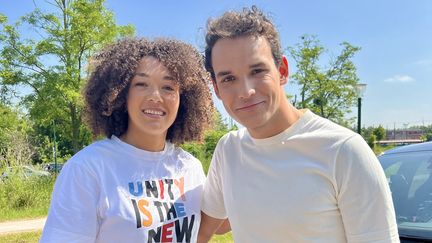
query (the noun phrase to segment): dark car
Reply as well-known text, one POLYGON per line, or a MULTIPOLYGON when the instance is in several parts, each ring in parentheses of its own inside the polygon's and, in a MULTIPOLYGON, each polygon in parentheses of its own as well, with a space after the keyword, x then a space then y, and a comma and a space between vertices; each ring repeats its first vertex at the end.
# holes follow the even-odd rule
POLYGON ((55 173, 55 172, 59 173, 61 170, 63 166, 63 164, 59 163, 47 163, 49 164, 45 164, 43 167, 44 170, 49 172, 51 173, 55 173))
POLYGON ((397 219, 398 226, 401 242, 432 242, 432 141, 418 144, 404 146, 392 149, 387 151, 378 157, 383 167, 390 186, 397 219))

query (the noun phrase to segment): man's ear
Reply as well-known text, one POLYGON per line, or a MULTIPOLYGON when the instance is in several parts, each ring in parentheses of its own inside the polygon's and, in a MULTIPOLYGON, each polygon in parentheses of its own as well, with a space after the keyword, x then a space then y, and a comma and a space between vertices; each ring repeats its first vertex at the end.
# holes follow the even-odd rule
POLYGON ((287 83, 288 81, 289 71, 287 58, 284 56, 282 56, 281 61, 279 68, 280 78, 280 85, 283 85, 287 83))
POLYGON ((217 81, 212 78, 211 81, 215 92, 216 96, 220 99, 218 88, 216 82, 217 81))

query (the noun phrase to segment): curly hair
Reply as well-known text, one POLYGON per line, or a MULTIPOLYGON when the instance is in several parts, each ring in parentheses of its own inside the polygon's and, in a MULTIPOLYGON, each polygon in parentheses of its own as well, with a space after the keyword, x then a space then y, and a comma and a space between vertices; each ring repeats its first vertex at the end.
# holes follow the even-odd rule
POLYGON ((205 54, 205 66, 208 72, 210 72, 212 79, 215 80, 215 75, 211 61, 212 55, 212 50, 214 46, 219 39, 231 38, 231 39, 243 36, 247 36, 264 37, 269 43, 276 66, 279 66, 282 56, 279 35, 275 27, 268 17, 260 10, 255 5, 250 8, 244 8, 242 12, 229 11, 224 13, 221 17, 214 19, 209 19, 207 26, 205 54))
POLYGON ((212 123, 214 108, 208 83, 209 77, 204 68, 202 55, 198 53, 196 49, 190 45, 176 40, 168 39, 156 39, 152 41, 142 38, 128 38, 119 41, 107 47, 93 57, 90 63, 90 77, 84 90, 85 104, 85 117, 88 124, 91 128, 94 136, 103 135, 109 138, 113 135, 119 137, 127 131, 128 125, 128 114, 126 106, 128 92, 130 83, 134 76, 136 68, 143 57, 150 56, 155 58, 167 68, 179 84, 180 102, 178 113, 174 123, 169 127, 166 140, 176 144, 195 140, 201 141, 206 128, 212 123))

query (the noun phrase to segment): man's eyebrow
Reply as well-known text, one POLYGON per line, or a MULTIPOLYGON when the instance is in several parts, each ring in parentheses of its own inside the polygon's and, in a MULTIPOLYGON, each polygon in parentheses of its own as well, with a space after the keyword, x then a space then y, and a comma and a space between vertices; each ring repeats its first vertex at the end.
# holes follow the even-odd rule
POLYGON ((264 66, 266 65, 262 62, 258 62, 260 63, 253 64, 248 67, 253 68, 264 66))
POLYGON ((231 72, 229 71, 221 71, 217 73, 216 76, 216 77, 220 77, 219 78, 229 74, 231 74, 231 72))

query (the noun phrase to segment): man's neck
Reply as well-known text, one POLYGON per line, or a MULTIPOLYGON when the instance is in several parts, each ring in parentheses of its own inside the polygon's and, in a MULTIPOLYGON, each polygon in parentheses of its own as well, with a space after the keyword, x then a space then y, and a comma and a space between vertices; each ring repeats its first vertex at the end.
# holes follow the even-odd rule
POLYGON ((302 115, 303 115, 304 111, 299 110, 292 105, 287 99, 286 99, 281 102, 279 109, 268 123, 261 127, 256 128, 252 129, 248 129, 248 131, 252 137, 258 139, 262 139, 272 137, 279 134, 287 129, 299 120, 302 115))

